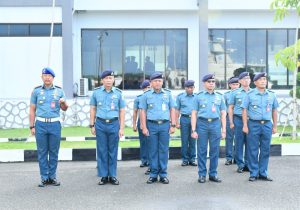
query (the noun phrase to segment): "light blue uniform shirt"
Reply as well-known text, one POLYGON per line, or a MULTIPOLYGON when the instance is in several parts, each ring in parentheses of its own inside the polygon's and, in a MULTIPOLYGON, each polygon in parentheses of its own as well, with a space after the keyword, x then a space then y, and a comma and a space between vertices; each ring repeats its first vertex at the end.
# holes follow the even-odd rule
POLYGON ((65 96, 64 92, 60 87, 56 86, 53 85, 53 86, 49 88, 45 88, 44 86, 39 86, 34 89, 31 96, 31 104, 34 104, 36 107, 36 115, 37 117, 48 118, 56 118, 60 116, 60 106, 59 102, 60 98, 65 98, 65 96))
POLYGON ((133 108, 136 109, 141 109, 139 107, 140 101, 142 94, 138 95, 134 100, 134 104, 133 108))
POLYGON ((112 87, 111 91, 107 92, 103 86, 100 87, 95 89, 90 99, 90 105, 96 107, 96 117, 102 118, 105 119, 110 119, 114 118, 119 117, 119 110, 123 108, 125 108, 125 102, 123 98, 122 97, 122 91, 116 87, 112 87))
POLYGON ((210 119, 220 118, 221 114, 221 111, 226 111, 226 107, 224 99, 222 94, 215 91, 211 93, 205 90, 206 91, 202 91, 195 95, 193 103, 193 110, 197 111, 197 117, 201 117, 203 118, 210 119))
POLYGON ((140 108, 146 111, 147 119, 148 120, 170 120, 170 109, 176 107, 176 104, 172 96, 170 91, 166 89, 161 89, 160 93, 156 93, 153 89, 150 89, 143 94, 140 101, 140 108))
POLYGON ((242 103, 241 107, 247 109, 247 112, 249 119, 256 120, 271 120, 272 118, 272 111, 273 109, 277 109, 279 106, 275 93, 273 91, 267 90, 266 89, 264 93, 258 92, 260 91, 256 88, 248 92, 248 93, 244 99, 243 103, 242 103))
POLYGON ((223 95, 226 107, 226 111, 228 114, 229 101, 231 92, 233 91, 231 90, 227 91, 223 94, 223 95))
POLYGON ((192 110, 193 106, 194 94, 191 94, 189 95, 185 92, 181 93, 176 97, 176 109, 180 111, 181 114, 191 115, 192 110))
MULTIPOLYGON (((229 95, 229 100, 228 104, 230 105, 234 105, 233 114, 236 115, 242 116, 242 110, 241 105, 244 99, 244 98, 247 94, 247 92, 241 87, 231 91, 230 97, 229 95)), ((248 90, 248 91, 249 92, 251 89, 248 90)))

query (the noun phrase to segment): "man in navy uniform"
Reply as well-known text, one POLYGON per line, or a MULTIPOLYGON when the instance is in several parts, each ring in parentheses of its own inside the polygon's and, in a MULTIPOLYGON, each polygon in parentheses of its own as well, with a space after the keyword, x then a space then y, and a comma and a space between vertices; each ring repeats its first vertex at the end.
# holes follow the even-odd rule
POLYGON ((96 135, 97 145, 97 154, 98 176, 101 178, 98 184, 103 185, 109 182, 114 185, 119 185, 119 181, 116 177, 117 173, 117 159, 119 138, 121 138, 124 134, 125 105, 125 102, 122 96, 122 91, 117 88, 113 86, 114 82, 114 72, 110 70, 105 70, 107 71, 102 72, 101 77, 103 85, 95 89, 91 97, 90 102, 90 122, 91 134, 96 135))
POLYGON ((169 142, 170 134, 174 133, 176 125, 175 114, 175 108, 176 104, 169 90, 162 88, 163 82, 163 78, 162 73, 158 72, 154 72, 150 77, 152 89, 149 90, 144 93, 140 101, 140 106, 141 110, 140 115, 142 130, 144 135, 148 136, 149 143, 150 165, 151 169, 150 176, 147 182, 149 184, 156 183, 158 175, 160 178, 160 182, 164 184, 168 184, 169 182, 167 175, 168 154, 169 148, 169 142))
POLYGON ((239 76, 239 82, 241 85, 241 87, 232 91, 230 95, 228 112, 230 124, 230 128, 234 130, 235 142, 235 160, 238 166, 237 171, 238 173, 242 173, 244 171, 249 171, 248 167, 247 154, 247 146, 246 141, 247 143, 247 138, 246 134, 242 131, 243 126, 242 115, 242 110, 241 105, 244 99, 244 98, 251 89, 250 87, 251 79, 249 73, 250 72, 242 72, 239 76))
POLYGON ((188 80, 184 82, 185 90, 185 91, 179 94, 176 99, 176 115, 177 123, 176 128, 180 128, 181 134, 181 144, 182 166, 186 166, 189 165, 194 166, 198 166, 195 162, 196 154, 196 140, 191 137, 191 115, 194 96, 193 92, 195 88, 193 80, 188 80), (180 117, 180 125, 179 122, 179 115, 180 117))
POLYGON ((215 91, 215 78, 214 74, 208 74, 203 77, 202 80, 204 83, 205 90, 200 92, 196 94, 193 102, 192 119, 191 117, 192 137, 198 139, 197 144, 198 170, 198 176, 199 174, 198 183, 205 183, 207 171, 206 167, 207 151, 208 141, 210 146, 209 155, 210 160, 209 177, 210 181, 219 183, 221 180, 217 175, 217 170, 219 154, 220 140, 225 138, 226 134, 226 107, 223 96, 222 94, 215 91))
POLYGON ((60 87, 53 85, 53 82, 55 75, 54 71, 48 67, 42 70, 42 77, 43 85, 36 87, 33 91, 31 97, 29 119, 30 117, 30 126, 31 134, 36 136, 36 138, 38 159, 39 163, 41 182, 38 186, 40 187, 44 187, 47 185, 59 186, 60 182, 57 181, 56 177, 56 173, 58 158, 61 136, 60 109, 66 111, 68 107, 65 101, 65 96, 64 92, 60 87))
POLYGON ((248 165, 250 172, 250 176, 249 181, 256 181, 258 178, 265 181, 272 181, 268 174, 268 165, 270 153, 270 146, 271 142, 272 134, 276 133, 277 129, 277 114, 278 102, 275 93, 271 91, 266 88, 267 84, 267 75, 264 71, 255 75, 254 79, 254 83, 257 87, 250 91, 249 91, 244 100, 241 106, 243 109, 242 115, 243 119, 243 130, 248 136, 247 146, 248 152, 248 165))
MULTIPOLYGON (((137 96, 134 101, 133 116, 133 128, 134 132, 138 131, 140 144, 140 154, 141 162, 140 167, 145 167, 149 166, 149 155, 148 148, 147 143, 148 145, 147 137, 142 132, 141 125, 140 127, 139 111, 139 107, 140 101, 142 94, 141 94, 137 96)), ((149 88, 150 90, 150 82, 149 80, 145 80, 141 85, 141 87, 143 90, 143 92, 146 92, 149 88)), ((147 176, 150 172, 150 167, 149 167, 146 172, 146 174, 147 176)))
POLYGON ((228 83, 230 90, 224 93, 224 98, 227 109, 226 122, 226 136, 225 140, 226 156, 226 160, 225 165, 229 165, 233 164, 234 156, 234 145, 233 147, 234 139, 234 130, 230 128, 230 123, 228 113, 228 108, 229 104, 228 104, 231 92, 236 89, 239 88, 240 85, 238 81, 238 77, 231 77, 228 81, 228 83))

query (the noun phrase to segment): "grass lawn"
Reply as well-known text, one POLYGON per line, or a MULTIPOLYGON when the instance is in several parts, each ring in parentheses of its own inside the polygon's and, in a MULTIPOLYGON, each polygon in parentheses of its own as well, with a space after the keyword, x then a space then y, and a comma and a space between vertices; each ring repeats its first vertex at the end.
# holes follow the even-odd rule
MULTIPOLYGON (((32 149, 30 150, 36 149, 36 143, 34 142, 3 142, 5 143, 0 143, 0 150, 3 149, 32 149)), ((89 141, 84 141, 80 142, 76 141, 61 141, 61 148, 95 148, 96 146, 96 141, 92 140, 87 140, 89 141)), ((139 147, 139 141, 135 140, 130 140, 132 141, 120 141, 119 146, 123 148, 130 148, 139 147)), ((273 138, 272 140, 272 144, 293 143, 300 143, 300 139, 294 141, 289 137, 284 137, 280 140, 279 138, 273 138)), ((180 140, 171 140, 170 142, 170 146, 173 147, 179 147, 182 145, 181 144, 180 140)), ((223 146, 225 145, 225 141, 223 140, 222 139, 221 144, 223 146)))
MULTIPOLYGON (((26 138, 30 136, 30 132, 29 129, 0 129, 0 138, 26 138)), ((63 137, 82 136, 84 136, 89 137, 93 135, 90 133, 90 129, 86 127, 66 127, 62 129, 62 135, 63 137)), ((133 131, 131 127, 126 127, 124 131, 126 137, 127 136, 138 136, 138 133, 133 131)), ((293 128, 289 126, 285 128, 285 133, 291 133, 293 128)), ((179 137, 180 133, 180 132, 177 128, 174 135, 179 137)), ((278 133, 282 132, 283 127, 284 126, 278 126, 278 133)), ((297 127, 297 132, 300 132, 300 127, 297 127)))

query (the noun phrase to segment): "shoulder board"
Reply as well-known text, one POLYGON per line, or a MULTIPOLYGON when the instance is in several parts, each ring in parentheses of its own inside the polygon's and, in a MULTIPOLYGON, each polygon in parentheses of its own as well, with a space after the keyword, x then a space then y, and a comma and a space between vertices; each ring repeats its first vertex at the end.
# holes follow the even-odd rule
POLYGON ((103 86, 100 86, 95 88, 93 89, 95 90, 99 89, 103 86))
POLYGON ((38 85, 40 86, 37 86, 33 89, 36 89, 42 87, 42 85, 38 85))
POLYGON ((142 95, 152 90, 150 89, 149 89, 145 91, 142 95))
POLYGON ((275 91, 271 90, 267 90, 270 92, 275 94, 275 91))
POLYGON ((56 86, 55 84, 55 88, 63 89, 59 86, 56 86))
POLYGON ((232 92, 236 92, 240 90, 240 88, 235 88, 237 89, 232 90, 232 92))
POLYGON ((224 92, 224 94, 230 93, 231 91, 232 90, 227 90, 229 91, 224 92))
POLYGON ((215 91, 216 94, 223 95, 221 92, 215 91))
POLYGON ((195 94, 198 95, 202 93, 204 93, 204 91, 201 91, 195 94))
POLYGON ((177 95, 178 96, 183 95, 185 93, 183 92, 182 92, 177 95))
POLYGON ((170 92, 172 91, 166 88, 163 88, 163 90, 170 92))
POLYGON ((122 90, 120 89, 115 87, 115 91, 116 90, 122 93, 122 90))
POLYGON ((142 92, 142 94, 136 96, 136 97, 140 97, 144 94, 142 92))
POLYGON ((253 92, 255 89, 252 89, 247 92, 248 94, 253 92))

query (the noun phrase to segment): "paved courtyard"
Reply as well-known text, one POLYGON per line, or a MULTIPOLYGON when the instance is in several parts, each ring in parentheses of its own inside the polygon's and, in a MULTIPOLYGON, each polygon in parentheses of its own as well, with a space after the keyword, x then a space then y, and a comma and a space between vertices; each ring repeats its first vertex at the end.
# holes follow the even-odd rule
POLYGON ((139 161, 124 161, 118 162, 118 177, 120 181, 120 186, 107 185, 103 186, 97 185, 98 179, 96 175, 96 162, 59 162, 58 177, 62 184, 60 187, 49 186, 42 188, 37 187, 39 179, 37 163, 0 163, 0 209, 106 209, 122 209, 135 210, 151 209, 155 210, 198 209, 240 209, 286 209, 300 209, 300 156, 287 156, 283 157, 271 157, 269 171, 274 181, 270 182, 258 181, 251 184, 248 180, 249 173, 237 174, 236 165, 224 166, 224 159, 219 159, 219 175, 223 182, 219 184, 210 182, 203 184, 197 183, 197 167, 180 167, 180 160, 170 160, 168 169, 170 184, 166 185, 159 183, 149 185, 145 183, 148 177, 144 174, 145 168, 139 168, 139 161))

